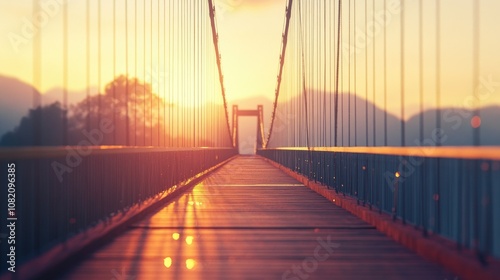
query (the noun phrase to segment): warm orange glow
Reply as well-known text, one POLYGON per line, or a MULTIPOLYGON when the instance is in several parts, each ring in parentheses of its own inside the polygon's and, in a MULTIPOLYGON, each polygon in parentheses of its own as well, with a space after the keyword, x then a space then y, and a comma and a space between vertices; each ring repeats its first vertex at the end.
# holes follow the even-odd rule
POLYGON ((169 257, 168 257, 164 259, 164 265, 166 268, 170 268, 172 264, 172 259, 169 257))
MULTIPOLYGON (((190 73, 191 68, 180 55, 168 55, 169 67, 162 67, 156 51, 146 56, 142 56, 151 43, 146 41, 144 47, 140 44, 136 48, 133 39, 136 34, 122 23, 115 27, 103 23, 98 34, 96 5, 91 5, 89 39, 86 32, 78 32, 86 29, 85 14, 85 1, 76 1, 68 7, 70 16, 68 26, 69 56, 68 61, 69 91, 79 91, 87 87, 87 78, 83 73, 89 58, 92 69, 89 82, 96 87, 98 78, 102 83, 113 80, 115 73, 135 75, 136 69, 140 78, 153 84, 154 92, 161 92, 167 87, 178 93, 185 85, 190 83, 189 77, 178 73, 190 73), (102 62, 101 77, 97 76, 96 67, 98 46, 104 59, 116 56, 120 62, 114 67, 113 63, 102 62), (117 33, 118 38, 125 38, 125 31, 129 36, 128 48, 119 43, 114 51, 113 32, 117 33), (88 40, 93 43, 87 56, 84 44, 77 44, 88 40), (123 61, 126 56, 129 60, 128 70, 123 61), (101 44, 94 44, 101 33, 101 44)), ((224 77, 230 102, 263 94, 272 99, 274 93, 282 32, 285 2, 281 1, 226 1, 221 2, 234 2, 230 9, 217 7, 217 21, 219 29, 224 77)), ((0 42, 0 59, 4 67, 1 74, 14 77, 29 83, 33 81, 33 35, 41 38, 42 71, 41 80, 36 87, 44 93, 62 86, 63 66, 62 20, 62 8, 57 4, 57 12, 46 27, 35 31, 27 37, 23 34, 24 20, 33 21, 33 7, 30 1, 14 1, 1 9, 2 21, 0 33, 6 35, 0 42), (11 39, 15 33, 16 43, 11 39)), ((449 73, 442 76, 443 106, 449 106, 469 104, 472 86, 470 76, 460 67, 456 67, 457 58, 470 54, 469 45, 453 44, 441 58, 449 73)), ((499 77, 497 47, 499 41, 495 24, 481 26, 481 56, 479 86, 482 105, 499 103, 494 86, 499 77)), ((455 30, 462 30, 470 27, 470 20, 459 20, 470 9, 468 1, 448 1, 442 5, 444 10, 452 9, 457 12, 442 15, 442 22, 453 22, 455 30)), ((383 39, 381 27, 387 27, 388 36, 398 35, 400 21, 393 21, 387 26, 376 26, 381 29, 370 37, 367 48, 373 43, 379 44, 383 39)), ((465 34, 444 31, 441 38, 446 45, 461 40, 472 41, 472 32, 465 34)), ((486 1, 480 15, 485 19, 494 18, 500 6, 499 1, 486 1)), ((423 53, 424 72, 433 71, 435 53, 430 51, 423 53)), ((184 92, 172 96, 174 103, 192 104, 192 97, 184 92)), ((412 113, 418 106, 418 94, 407 94, 407 109, 412 113)), ((209 59, 214 50, 207 46, 206 51, 199 51, 199 57, 212 64, 211 77, 216 66, 209 59)), ((134 21, 133 13, 129 13, 126 19, 123 13, 123 5, 119 5, 118 22, 128 21, 131 26, 134 21)), ((405 84, 408 89, 418 87, 419 82, 418 75, 408 75, 405 84)), ((397 96, 400 85, 391 81, 387 86, 389 96, 397 96)), ((374 76, 377 93, 382 90, 384 75, 378 73, 374 76)), ((386 59, 390 64, 399 61, 399 51, 389 51, 386 59)), ((424 20, 432 22, 433 4, 424 8, 424 20)), ((397 99, 388 103, 389 112, 398 113, 400 104, 397 99)), ((192 45, 174 44, 169 52, 177 53, 192 45)), ((102 4, 102 16, 112 14, 112 5, 102 4)), ((426 81, 424 91, 430 100, 432 83, 426 81)), ((388 77, 399 75, 397 67, 388 67, 388 77)), ((418 40, 418 32, 408 32, 408 41, 418 40)), ((427 24, 422 31, 426 34, 433 31, 433 24, 427 24)), ((418 46, 408 45, 408 55, 418 50, 418 46)), ((354 64, 350 62, 342 65, 343 74, 354 64)), ((329 36, 328 48, 334 45, 336 37, 329 36)), ((175 25, 173 35, 177 37, 182 30, 175 25)), ((152 26, 160 26, 161 22, 154 16, 152 26)), ((348 75, 344 75, 342 82, 350 87, 348 75)), ((295 51, 292 47, 287 54, 287 63, 295 51)), ((426 38, 427 43, 434 45, 435 41, 431 36, 426 38)), ((415 13, 416 6, 411 6, 408 13, 415 13)), ((364 68, 363 60, 359 60, 357 67, 364 68)), ((331 54, 326 63, 335 63, 331 54)), ((137 37, 147 36, 140 29, 137 37)), ((376 54, 380 55, 383 49, 377 48, 376 54)), ((350 33, 345 24, 343 32, 350 33)), ((179 17, 175 16, 173 22, 178 23, 179 17)), ((290 45, 297 40, 292 36, 290 45)), ((209 86, 219 86, 212 81, 209 86)), ((138 12, 142 14, 142 3, 138 12)), ((391 18, 396 18, 397 14, 391 14, 391 18)), ((345 85, 340 91, 347 91, 345 85)), ((280 98, 290 98, 285 94, 280 98)), ((379 5, 377 11, 383 11, 379 5)), ((359 9, 364 9, 361 2, 359 9)), ((179 7, 173 6, 174 11, 179 7)), ((381 98, 377 102, 381 105, 381 98)))
POLYGON ((396 172, 395 175, 396 178, 399 178, 401 176, 399 172, 396 172))
POLYGON ((186 262, 186 268, 191 269, 189 270, 193 269, 196 264, 196 261, 192 259, 187 259, 186 262))
POLYGON ((481 125, 481 118, 478 116, 474 116, 471 120, 471 126, 474 128, 479 128, 481 125))
POLYGON ((193 238, 194 240, 193 236, 187 236, 185 240, 188 245, 191 245, 193 242, 193 238))

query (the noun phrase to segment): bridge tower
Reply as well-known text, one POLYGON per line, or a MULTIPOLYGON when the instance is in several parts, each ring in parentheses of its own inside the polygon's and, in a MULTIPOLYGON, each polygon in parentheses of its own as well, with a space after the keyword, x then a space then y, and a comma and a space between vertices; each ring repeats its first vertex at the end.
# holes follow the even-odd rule
POLYGON ((237 105, 233 105, 232 116, 232 135, 233 147, 239 148, 238 126, 238 121, 240 116, 244 116, 257 117, 257 127, 256 131, 257 135, 257 148, 265 148, 266 146, 264 134, 263 115, 263 105, 258 105, 256 110, 239 110, 237 105))

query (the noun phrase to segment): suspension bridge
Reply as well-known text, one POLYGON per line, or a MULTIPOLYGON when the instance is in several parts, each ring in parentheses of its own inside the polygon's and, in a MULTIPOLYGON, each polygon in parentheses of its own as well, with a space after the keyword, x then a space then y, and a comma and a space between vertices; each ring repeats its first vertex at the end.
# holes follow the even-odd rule
POLYGON ((488 0, 455 2, 442 0, 282 1, 283 25, 276 57, 277 71, 271 106, 260 104, 231 104, 233 92, 225 88, 232 73, 225 73, 224 35, 218 21, 226 13, 245 5, 246 1, 182 0, 85 0, 79 4, 62 1, 33 1, 31 14, 19 31, 7 35, 13 48, 29 56, 32 106, 17 127, 0 138, 1 192, 0 279, 498 279, 500 272, 500 190, 500 136, 498 132, 498 86, 494 78, 499 59, 495 30, 498 4, 488 0), (49 101, 38 91, 49 78, 58 78, 62 86, 56 103, 49 101), (71 84, 81 84, 85 89, 83 100, 72 103, 71 84), (240 117, 254 117, 256 125, 250 128, 240 125, 240 117), (248 145, 256 152, 251 155, 239 154, 248 145), (245 138, 244 131, 255 132, 255 137, 245 138))

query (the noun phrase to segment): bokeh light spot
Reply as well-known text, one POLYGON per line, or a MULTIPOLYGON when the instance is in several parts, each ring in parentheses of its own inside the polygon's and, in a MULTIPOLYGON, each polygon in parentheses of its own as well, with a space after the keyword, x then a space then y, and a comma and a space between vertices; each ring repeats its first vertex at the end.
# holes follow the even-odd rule
POLYGON ((192 259, 187 259, 186 262, 186 268, 191 270, 192 269, 193 269, 196 264, 196 261, 192 259))
POLYGON ((180 234, 176 232, 177 233, 173 233, 172 236, 172 237, 174 240, 178 240, 180 238, 180 234))
POLYGON ((172 264, 172 259, 169 257, 168 257, 164 259, 164 266, 168 268, 170 268, 172 264))
POLYGON ((481 125, 481 118, 478 116, 474 116, 471 120, 471 126, 474 128, 479 128, 481 125))

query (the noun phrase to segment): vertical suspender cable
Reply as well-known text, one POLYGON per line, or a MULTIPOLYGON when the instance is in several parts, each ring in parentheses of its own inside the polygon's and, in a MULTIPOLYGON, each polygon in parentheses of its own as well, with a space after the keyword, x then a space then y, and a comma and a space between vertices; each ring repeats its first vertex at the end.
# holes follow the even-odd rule
MULTIPOLYGON (((116 128, 117 127, 116 122, 116 110, 115 106, 116 102, 115 103, 116 97, 116 86, 115 82, 116 76, 116 0, 113 0, 113 85, 112 83, 113 89, 113 100, 112 104, 113 124, 116 128)), ((114 129, 113 132, 113 145, 117 145, 116 140, 116 130, 118 129, 114 129)))
POLYGON ((351 2, 353 1, 349 1, 348 10, 348 119, 347 117, 348 125, 348 146, 351 146, 351 2))
MULTIPOLYGON (((436 127, 439 132, 441 129, 441 115, 440 111, 441 105, 441 40, 441 24, 440 20, 441 13, 440 0, 436 0, 436 65, 436 127)), ((437 182, 434 197, 438 199, 435 199, 435 228, 434 230, 438 233, 440 233, 440 204, 439 200, 440 188, 440 158, 437 159, 436 174, 437 182)), ((440 141, 437 141, 436 145, 441 146, 440 141)))
MULTIPOLYGON (((329 95, 328 108, 330 113, 329 116, 329 125, 330 131, 328 136, 330 140, 329 142, 329 146, 333 146, 332 119, 332 81, 331 77, 330 77, 329 82, 329 95)), ((333 57, 331 44, 332 46, 332 33, 330 29, 329 32, 329 40, 328 40, 330 44, 329 51, 329 77, 332 73, 332 59, 333 57)), ((335 28, 333 25, 334 19, 334 12, 332 14, 332 8, 334 11, 335 4, 330 1, 329 0, 330 6, 330 18, 329 26, 330 28, 333 26, 333 30, 335 30, 335 28)))
POLYGON ((125 0, 125 62, 126 74, 125 72, 126 81, 125 92, 126 90, 125 103, 126 116, 125 125, 125 129, 126 145, 129 146, 130 144, 129 122, 129 81, 128 48, 128 0, 125 0))
MULTIPOLYGON (((115 81, 116 77, 116 0, 113 0, 113 86, 112 91, 113 97, 112 108, 113 120, 113 124, 116 128, 117 124, 116 123, 116 101, 115 103, 116 97, 116 85, 115 81)), ((116 130, 118 129, 114 129, 113 132, 113 145, 117 145, 116 136, 116 130)))
POLYGON ((197 117, 197 113, 196 115, 197 110, 196 106, 197 100, 197 95, 196 86, 199 82, 197 75, 197 44, 196 46, 197 40, 197 28, 196 30, 197 21, 196 8, 194 2, 191 7, 194 10, 190 13, 194 12, 193 23, 192 21, 193 27, 193 45, 192 43, 193 49, 193 76, 194 82, 193 87, 193 97, 194 97, 192 101, 193 102, 192 107, 193 105, 193 121, 192 119, 193 125, 193 147, 197 146, 196 142, 197 122, 196 123, 197 117))
MULTIPOLYGON (((42 31, 39 29, 39 33, 35 35, 34 39, 32 52, 33 58, 33 90, 32 94, 33 100, 33 111, 36 117, 33 123, 34 137, 33 146, 40 146, 42 143, 41 137, 42 129, 41 130, 42 122, 41 96, 38 90, 41 90, 41 41, 42 31), (36 114, 39 110, 40 114, 38 117, 36 114)), ((35 186, 34 185, 35 192, 31 195, 35 198, 35 209, 40 209, 41 205, 41 199, 36 199, 40 197, 41 191, 40 184, 40 164, 36 164, 33 178, 35 186)), ((35 224, 34 228, 36 232, 40 232, 42 229, 39 214, 37 210, 34 218, 35 224)), ((36 253, 40 253, 41 242, 40 234, 36 234, 34 240, 34 246, 36 253)), ((38 0, 33 0, 33 14, 35 15, 39 13, 38 0)))
MULTIPOLYGON (((339 59, 340 67, 339 76, 340 74, 340 88, 339 92, 340 102, 340 123, 341 129, 340 138, 341 136, 340 146, 344 146, 344 95, 345 94, 340 94, 341 91, 343 93, 344 89, 344 60, 342 56, 339 56, 338 59, 339 59)), ((341 28, 340 36, 338 41, 341 42, 342 40, 342 30, 341 28)), ((343 46, 339 45, 339 49, 343 46)), ((340 24, 342 29, 343 28, 342 24, 340 24)))
POLYGON ((137 33, 138 35, 137 22, 137 0, 134 0, 134 98, 133 102, 134 110, 134 146, 138 146, 137 143, 137 105, 138 95, 137 88, 138 76, 137 71, 138 67, 137 60, 137 44, 138 38, 137 33))
POLYGON ((368 143, 369 138, 368 117, 368 63, 368 43, 367 45, 368 39, 367 34, 368 30, 367 17, 367 10, 368 0, 364 0, 364 21, 365 27, 364 31, 365 35, 365 77, 364 75, 365 81, 365 146, 369 146, 369 141, 368 143))
MULTIPOLYGON (((181 124, 180 119, 180 112, 181 108, 180 103, 180 98, 179 96, 177 100, 176 117, 176 129, 175 127, 176 133, 176 146, 179 147, 180 145, 180 129, 179 129, 181 124)), ((178 28, 176 33, 173 39, 176 39, 177 45, 176 51, 178 56, 176 60, 175 61, 174 69, 178 70, 177 69, 177 67, 180 67, 181 63, 179 60, 181 59, 180 57, 181 45, 182 47, 180 38, 176 37, 180 35, 180 28, 178 28)), ((177 74, 178 76, 176 80, 176 87, 173 93, 178 95, 181 94, 181 82, 179 77, 181 74, 179 70, 177 74)), ((177 2, 176 4, 177 8, 177 12, 176 13, 178 16, 177 21, 178 21, 176 26, 180 26, 181 22, 180 14, 181 16, 180 8, 180 4, 182 3, 177 2)))
POLYGON ((308 149, 308 156, 309 172, 308 177, 310 176, 312 159, 310 146, 309 131, 308 102, 307 97, 306 76, 306 72, 304 47, 303 28, 302 23, 301 2, 299 1, 298 7, 300 16, 299 17, 299 26, 300 24, 299 30, 300 36, 299 34, 301 45, 301 52, 302 74, 302 89, 304 100, 305 121, 306 137, 306 145, 308 149))
MULTIPOLYGON (((373 51, 372 55, 373 55, 372 75, 373 97, 373 121, 373 146, 376 146, 376 73, 375 69, 376 61, 376 42, 374 39, 373 44, 373 51)), ((372 35, 375 40, 375 38, 375 6, 375 0, 372 0, 372 35)))
POLYGON ((143 94, 142 92, 143 96, 142 103, 143 101, 143 146, 146 146, 146 126, 147 114, 147 110, 146 106, 147 102, 146 95, 147 97, 146 86, 146 1, 143 1, 143 94))
MULTIPOLYGON (((341 95, 339 94, 341 100, 340 103, 340 115, 341 131, 340 136, 341 134, 341 141, 340 145, 344 147, 344 98, 344 94, 341 95)), ((339 71, 340 79, 340 91, 344 92, 343 91, 344 87, 344 59, 340 56, 338 56, 338 58, 340 66, 340 73, 339 71)), ((339 37, 338 42, 342 42, 342 29, 341 29, 339 37)), ((341 49, 341 43, 338 48, 341 49)), ((338 25, 342 28, 341 24, 338 25)), ((341 11, 340 7, 339 10, 341 11)))
MULTIPOLYGON (((342 27, 341 22, 342 0, 339 0, 338 9, 337 38, 336 69, 335 96, 334 100, 335 112, 334 111, 335 119, 335 127, 334 146, 338 148, 338 105, 339 83, 339 70, 340 60, 341 38, 341 33, 342 27)), ((334 179, 335 189, 338 193, 338 184, 337 186, 338 175, 336 153, 334 153, 333 167, 334 171, 334 179)))
MULTIPOLYGON (((188 127, 189 123, 188 116, 188 110, 187 106, 189 106, 188 100, 189 100, 190 91, 188 79, 189 75, 190 75, 188 66, 184 68, 184 80, 183 78, 184 85, 183 104, 185 104, 183 107, 183 136, 184 142, 183 146, 185 147, 189 146, 189 131, 188 127)), ((189 7, 188 2, 184 1, 183 9, 184 21, 183 25, 184 27, 183 37, 184 47, 184 65, 189 66, 190 59, 191 55, 190 51, 187 46, 190 46, 189 36, 190 30, 189 21, 190 17, 188 17, 189 11, 189 7)))
MULTIPOLYGON (((419 134, 420 141, 420 145, 423 145, 424 131, 424 99, 423 76, 423 14, 423 0, 419 0, 419 77, 420 101, 420 136, 419 134)), ((422 232, 424 236, 427 236, 426 212, 425 203, 425 189, 420 187, 420 206, 421 210, 420 217, 420 224, 422 228, 422 232)), ((426 171, 422 168, 421 172, 421 176, 422 182, 426 176, 426 171)))
POLYGON ((341 46, 340 42, 341 34, 341 18, 342 0, 339 0, 338 9, 337 37, 337 41, 336 68, 336 80, 335 84, 336 88, 335 91, 334 110, 335 120, 334 118, 335 123, 334 128, 335 126, 334 132, 335 136, 334 137, 334 146, 337 147, 338 145, 338 106, 339 84, 339 68, 340 50, 341 46))
MULTIPOLYGON (((476 94, 475 90, 478 83, 480 72, 479 58, 480 54, 480 0, 474 0, 473 3, 473 79, 472 83, 473 89, 473 93, 476 94)), ((473 145, 477 146, 481 145, 480 137, 481 125, 481 116, 480 106, 481 106, 479 97, 475 96, 474 114, 473 115, 476 120, 473 123, 473 145)))
POLYGON ((173 69, 174 61, 173 63, 174 51, 173 29, 174 23, 173 14, 174 10, 173 1, 169 1, 169 59, 169 72, 168 70, 169 82, 169 126, 168 130, 169 134, 169 138, 168 147, 174 147, 173 128, 173 122, 174 124, 173 118, 174 114, 173 113, 174 109, 173 105, 173 93, 175 90, 174 83, 174 79, 172 79, 174 73, 173 69))
POLYGON ((424 131, 424 99, 423 76, 423 0, 419 0, 419 96, 420 110, 419 133, 419 137, 420 145, 423 145, 424 131))
POLYGON ((156 58, 157 64, 157 85, 158 85, 156 102, 157 112, 157 117, 158 135, 158 139, 157 146, 161 146, 160 137, 160 131, 161 125, 160 119, 161 115, 160 108, 160 99, 161 101, 160 95, 161 89, 163 89, 161 86, 160 76, 161 70, 160 64, 161 60, 160 47, 161 42, 160 37, 161 39, 160 30, 161 32, 160 23, 160 1, 158 0, 157 3, 157 19, 158 23, 157 24, 158 28, 157 33, 157 60, 156 58))
POLYGON ((68 145, 68 86, 68 14, 67 5, 63 5, 63 111, 63 145, 68 145))
MULTIPOLYGON (((305 73, 306 75, 307 83, 312 90, 306 93, 312 97, 314 96, 314 77, 315 75, 313 62, 314 60, 314 28, 313 24, 314 16, 308 16, 313 14, 312 1, 309 1, 306 7, 306 14, 307 18, 306 22, 308 29, 305 34, 306 38, 305 40, 306 44, 307 52, 308 55, 306 60, 307 64, 307 69, 305 73)), ((308 116, 310 131, 310 141, 308 146, 314 146, 314 138, 315 134, 314 129, 314 102, 308 101, 308 116)))
POLYGON ((202 37, 201 37, 203 25, 201 19, 201 14, 200 9, 201 7, 200 2, 196 1, 194 2, 195 18, 196 16, 195 26, 198 26, 196 33, 196 46, 198 49, 198 54, 196 58, 196 87, 195 91, 197 92, 197 96, 195 104, 197 109, 195 110, 199 113, 196 116, 195 120, 197 124, 197 129, 196 133, 197 137, 197 147, 202 146, 201 139, 202 141, 202 128, 201 117, 204 112, 202 106, 202 93, 201 87, 202 89, 201 66, 201 60, 203 56, 202 41, 202 37))
MULTIPOLYGON (((40 114, 34 121, 34 145, 39 147, 42 143, 42 113, 42 107, 41 96, 38 90, 41 90, 41 81, 42 77, 41 62, 41 47, 42 43, 41 41, 42 35, 40 29, 39 32, 34 38, 33 49, 33 89, 34 87, 33 96, 33 108, 35 111, 39 110, 40 114)), ((38 1, 34 0, 33 3, 33 13, 38 15, 39 9, 39 5, 38 1)))
POLYGON ((401 146, 406 146, 405 135, 405 56, 404 52, 405 48, 405 35, 404 31, 405 27, 404 28, 405 22, 405 1, 401 0, 401 16, 400 39, 400 49, 401 47, 400 54, 400 78, 401 110, 401 146))
POLYGON ((153 70, 153 0, 150 0, 150 53, 150 70, 149 74, 151 82, 151 89, 149 97, 150 97, 149 101, 150 119, 150 145, 154 147, 153 141, 154 137, 153 136, 153 87, 153 75, 154 71, 153 70))
POLYGON ((163 93, 163 147, 167 146, 166 118, 167 94, 168 90, 167 89, 167 75, 169 75, 168 71, 167 70, 167 51, 166 34, 167 24, 166 26, 167 16, 166 1, 163 1, 163 48, 164 46, 163 53, 163 82, 164 86, 163 93))
POLYGON ((354 94, 355 92, 354 99, 354 146, 357 146, 358 141, 357 126, 357 102, 358 98, 357 91, 357 50, 358 52, 357 45, 357 41, 356 37, 357 33, 356 22, 357 24, 356 17, 356 3, 355 1, 353 15, 354 28, 353 32, 354 32, 353 36, 354 40, 354 80, 354 94))
POLYGON ((160 65, 160 14, 160 4, 159 0, 157 0, 157 34, 156 32, 157 38, 157 56, 155 60, 156 62, 156 77, 154 77, 156 81, 157 87, 157 93, 156 91, 157 96, 153 99, 155 100, 154 105, 156 106, 157 116, 157 145, 155 146, 160 146, 160 102, 159 104, 160 98, 161 87, 160 74, 161 70, 160 65))
POLYGON ((90 131, 91 121, 90 87, 90 1, 86 0, 86 100, 87 110, 86 123, 87 131, 90 131))
POLYGON ((323 56, 324 54, 323 61, 324 59, 323 91, 323 146, 326 147, 327 145, 327 124, 326 122, 327 118, 326 114, 327 106, 326 107, 327 102, 326 95, 327 73, 327 39, 326 41, 327 35, 327 21, 326 16, 327 18, 326 0, 324 0, 324 8, 323 6, 324 13, 323 34, 324 52, 323 56))
MULTIPOLYGON (((480 111, 480 100, 475 88, 478 83, 480 72, 479 66, 480 46, 480 21, 479 23, 480 0, 475 0, 473 3, 473 59, 472 63, 473 73, 472 87, 475 101, 474 108, 472 125, 473 129, 473 146, 480 146, 480 128, 481 124, 480 111)), ((489 216, 490 211, 483 211, 487 209, 486 203, 479 202, 485 200, 485 191, 482 186, 474 191, 473 200, 473 206, 474 232, 473 236, 476 241, 474 247, 477 256, 482 263, 485 263, 485 249, 489 242, 489 238, 487 235, 491 230, 491 218, 483 216, 489 216), (486 237, 485 235, 481 233, 486 233, 486 237)), ((480 164, 476 162, 476 167, 474 171, 474 182, 481 186, 481 181, 480 170, 477 166, 480 164)))
MULTIPOLYGON (((384 49, 383 47, 384 52, 383 56, 384 64, 384 114, 384 146, 388 146, 388 130, 387 119, 388 115, 387 108, 387 23, 387 16, 385 16, 384 19, 384 49)), ((384 11, 387 11, 387 0, 384 0, 384 11)))
MULTIPOLYGON (((186 123, 186 95, 188 94, 187 83, 187 71, 188 71, 187 67, 184 67, 182 72, 184 77, 181 79, 182 83, 182 124, 181 128, 182 142, 182 146, 186 148, 186 137, 187 135, 186 130, 187 130, 186 123)), ((182 51, 182 57, 183 65, 187 65, 187 48, 188 44, 187 39, 188 28, 187 23, 187 18, 186 3, 184 0, 182 3, 182 28, 183 26, 182 35, 182 44, 183 42, 182 51)))
MULTIPOLYGON (((435 66, 436 68, 436 127, 439 131, 441 128, 441 115, 439 111, 441 104, 441 60, 440 62, 441 56, 441 45, 440 41, 441 37, 440 10, 440 0, 436 0, 435 5, 436 3, 436 62, 435 66)), ((437 146, 441 145, 440 141, 437 141, 437 146)))
MULTIPOLYGON (((401 146, 406 146, 405 135, 405 52, 404 54, 405 48, 405 1, 401 0, 401 14, 400 41, 400 45, 401 51, 400 49, 401 61, 400 59, 401 67, 400 81, 401 93, 401 146)), ((405 189, 402 187, 403 181, 399 181, 399 188, 401 188, 402 206, 401 213, 402 223, 405 224, 406 222, 406 204, 405 189)))
POLYGON ((316 146, 321 146, 322 139, 321 134, 321 113, 322 107, 320 106, 321 102, 321 96, 320 92, 321 88, 321 62, 320 64, 321 58, 321 19, 320 15, 321 5, 321 1, 316 2, 317 20, 317 28, 316 26, 317 32, 317 61, 318 61, 317 66, 317 75, 316 79, 317 83, 316 89, 316 102, 317 112, 316 116, 317 120, 316 119, 317 125, 317 135, 316 146))
POLYGON ((97 116, 97 124, 100 125, 101 121, 101 113, 102 115, 101 106, 102 99, 101 94, 101 79, 102 67, 101 63, 102 55, 101 32, 101 0, 98 0, 97 5, 98 5, 97 14, 98 36, 97 40, 98 42, 97 46, 98 56, 98 67, 97 72, 98 70, 97 77, 98 92, 97 103, 98 101, 97 116))

